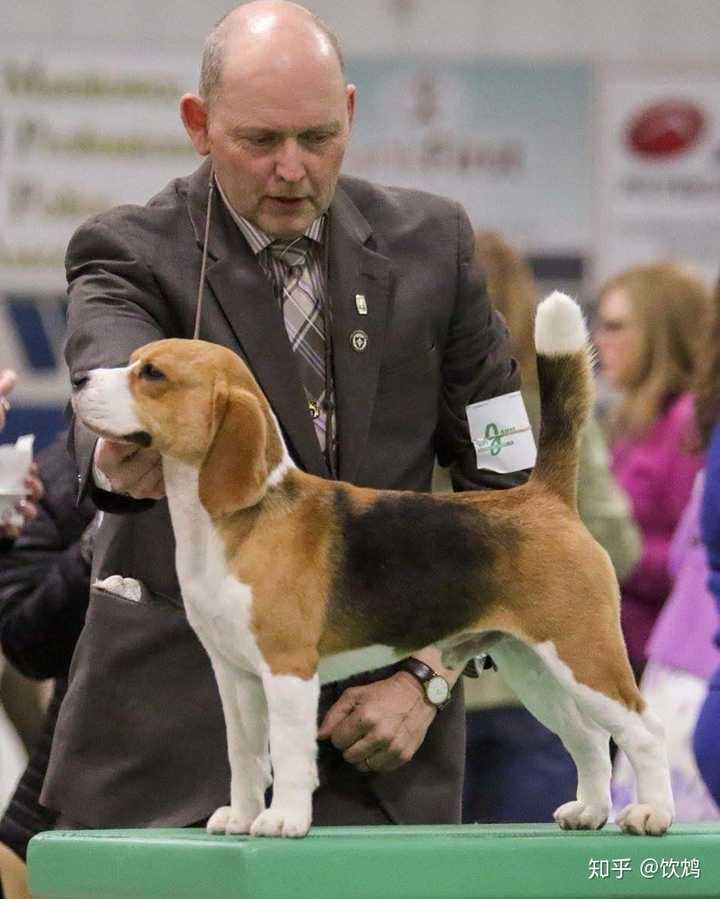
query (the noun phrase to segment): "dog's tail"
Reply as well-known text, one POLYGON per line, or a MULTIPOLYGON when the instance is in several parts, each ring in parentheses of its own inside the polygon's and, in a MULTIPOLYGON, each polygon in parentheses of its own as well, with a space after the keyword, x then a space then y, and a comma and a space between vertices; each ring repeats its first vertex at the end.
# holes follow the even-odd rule
POLYGON ((576 506, 578 457, 581 433, 591 414, 594 398, 594 386, 592 368, 592 353, 589 343, 588 332, 580 307, 569 297, 556 291, 538 305, 535 322, 535 341, 541 404, 541 424, 538 442, 538 452, 532 479, 541 482, 574 509, 576 506))

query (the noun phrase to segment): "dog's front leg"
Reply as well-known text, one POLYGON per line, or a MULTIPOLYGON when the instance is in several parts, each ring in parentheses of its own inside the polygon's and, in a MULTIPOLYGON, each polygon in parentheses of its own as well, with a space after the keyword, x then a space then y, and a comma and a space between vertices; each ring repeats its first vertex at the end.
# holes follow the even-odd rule
POLYGON ((223 806, 217 809, 208 822, 207 829, 209 833, 249 833, 253 823, 265 809, 264 794, 271 781, 268 751, 268 731, 267 708, 262 682, 259 677, 230 667, 220 659, 214 658, 212 662, 219 689, 226 725, 229 761, 231 772, 231 791, 230 806, 223 806))
POLYGON ((304 836, 310 828, 312 814, 312 794, 318 783, 317 770, 317 726, 316 721, 319 696, 319 679, 317 674, 308 680, 292 675, 274 675, 268 671, 262 676, 269 713, 270 735, 270 749, 273 771, 273 797, 271 806, 256 819, 251 829, 252 835, 299 837, 304 836))

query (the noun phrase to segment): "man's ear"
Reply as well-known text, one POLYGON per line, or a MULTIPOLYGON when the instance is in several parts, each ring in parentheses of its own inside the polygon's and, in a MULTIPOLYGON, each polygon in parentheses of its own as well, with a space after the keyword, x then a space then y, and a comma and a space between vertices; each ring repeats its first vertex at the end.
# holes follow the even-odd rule
POLYGON ((193 145, 199 155, 204 156, 209 155, 210 147, 208 136, 208 116, 206 104, 198 95, 186 94, 180 99, 180 112, 183 123, 193 145))
POLYGON ((199 472, 199 494, 201 502, 211 516, 222 517, 259 503, 266 491, 267 470, 266 451, 267 423, 258 399, 246 390, 228 387, 223 382, 215 386, 212 416, 213 435, 199 472))
POLYGON ((355 84, 346 84, 346 106, 348 118, 348 125, 350 129, 353 123, 356 103, 357 90, 355 84))

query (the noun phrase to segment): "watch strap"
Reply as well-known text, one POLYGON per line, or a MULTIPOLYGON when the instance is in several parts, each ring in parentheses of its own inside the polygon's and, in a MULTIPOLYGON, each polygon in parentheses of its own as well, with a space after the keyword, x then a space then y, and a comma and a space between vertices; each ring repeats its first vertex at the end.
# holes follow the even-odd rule
POLYGON ((451 701, 452 695, 451 687, 444 676, 435 671, 426 663, 412 656, 404 659, 398 664, 398 670, 403 670, 409 672, 420 682, 424 689, 427 701, 437 710, 443 709, 451 701), (437 677, 445 681, 448 687, 448 692, 447 699, 442 703, 433 702, 428 695, 427 685, 432 679, 437 677))
POLYGON ((412 674, 422 683, 428 682, 432 677, 436 676, 436 672, 428 665, 424 662, 414 657, 409 657, 402 660, 399 664, 399 669, 407 671, 412 674))

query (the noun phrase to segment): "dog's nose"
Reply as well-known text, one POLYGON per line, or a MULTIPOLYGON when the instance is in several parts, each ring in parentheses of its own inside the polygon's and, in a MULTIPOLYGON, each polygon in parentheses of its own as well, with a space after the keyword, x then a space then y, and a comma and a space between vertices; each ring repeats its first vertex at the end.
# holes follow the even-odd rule
POLYGON ((90 379, 89 373, 85 372, 80 372, 71 376, 71 382, 73 391, 76 392, 80 391, 87 383, 90 379))

